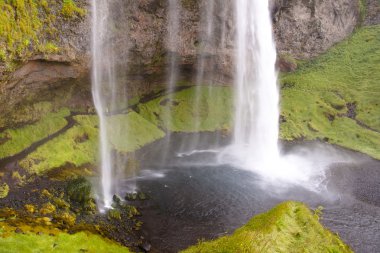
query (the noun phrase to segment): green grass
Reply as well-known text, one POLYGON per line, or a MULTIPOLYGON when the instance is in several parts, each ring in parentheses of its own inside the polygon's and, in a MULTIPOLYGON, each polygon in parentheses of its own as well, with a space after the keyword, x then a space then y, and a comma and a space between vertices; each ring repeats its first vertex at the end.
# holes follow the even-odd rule
POLYGON ((197 102, 197 88, 195 87, 183 90, 173 94, 172 97, 169 95, 159 98, 138 106, 141 115, 148 120, 164 129, 176 132, 187 132, 208 131, 212 131, 224 129, 229 129, 231 125, 231 116, 232 108, 231 89, 228 87, 214 87, 198 86, 200 96, 197 102))
POLYGON ((36 151, 31 153, 24 159, 19 162, 19 165, 30 172, 39 174, 47 171, 51 169, 61 167, 69 163, 78 167, 87 164, 95 162, 97 156, 98 136, 98 128, 97 130, 98 120, 97 116, 75 116, 74 118, 78 123, 65 133, 51 140, 37 149, 36 151))
POLYGON ((288 140, 303 138, 312 140, 318 138, 327 140, 331 143, 337 144, 348 148, 366 153, 376 158, 380 158, 380 134, 376 131, 380 131, 380 87, 379 83, 380 77, 380 26, 372 26, 358 29, 352 37, 332 48, 324 55, 308 63, 303 64, 295 73, 285 74, 281 77, 282 93, 282 114, 287 121, 281 125, 281 138, 288 140), (348 103, 356 104, 356 118, 375 131, 368 130, 346 116, 348 103))
POLYGON ((326 229, 319 223, 317 215, 312 213, 304 204, 296 202, 284 202, 268 212, 256 216, 252 219, 244 226, 236 230, 231 236, 227 236, 208 242, 201 242, 197 245, 181 252, 184 253, 233 253, 237 252, 242 253, 250 253, 291 252, 308 252, 313 253, 324 252, 336 253, 353 252, 337 236, 326 229))
POLYGON ((47 114, 43 117, 37 122, 33 124, 24 126, 25 127, 14 129, 8 129, 0 133, 0 142, 0 158, 8 157, 20 152, 31 145, 35 142, 47 137, 65 126, 68 122, 63 118, 70 115, 70 111, 64 108, 59 111, 55 113, 52 112, 47 114))
MULTIPOLYGON (((49 141, 30 154, 24 159, 19 162, 20 166, 30 172, 40 174, 46 172, 51 169, 62 167, 70 163, 76 167, 83 166, 89 164, 95 165, 98 155, 98 117, 84 115, 73 117, 79 123, 63 134, 49 141)), ((118 115, 110 117, 110 123, 115 124, 110 135, 110 141, 114 148, 121 152, 132 152, 149 143, 157 139, 162 138, 165 134, 151 123, 134 112, 131 112, 125 115, 118 115), (128 128, 128 132, 124 130, 128 128)))
POLYGON ((158 128, 153 124, 145 119, 135 112, 131 112, 126 115, 117 115, 113 116, 108 119, 108 123, 112 128, 109 133, 110 141, 113 148, 121 152, 131 152, 136 150, 147 144, 152 142, 165 136, 165 133, 158 128))
POLYGON ((61 233, 56 236, 50 236, 46 234, 38 235, 29 233, 25 234, 14 234, 8 237, 2 238, 0 236, 0 253, 20 253, 18 252, 29 253, 37 252, 44 253, 52 252, 63 253, 76 252, 99 253, 105 252, 110 253, 129 253, 129 249, 109 240, 104 239, 97 235, 80 232, 82 233, 71 234, 61 233))

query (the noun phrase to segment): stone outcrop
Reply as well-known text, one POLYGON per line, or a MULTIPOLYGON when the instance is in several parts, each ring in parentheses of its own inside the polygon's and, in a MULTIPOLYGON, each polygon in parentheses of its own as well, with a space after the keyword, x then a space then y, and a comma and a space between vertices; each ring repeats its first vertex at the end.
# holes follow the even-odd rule
POLYGON ((289 53, 297 58, 308 58, 316 56, 324 52, 333 45, 347 37, 355 28, 360 20, 359 11, 359 1, 351 0, 274 0, 272 9, 275 35, 278 51, 284 53, 289 53))

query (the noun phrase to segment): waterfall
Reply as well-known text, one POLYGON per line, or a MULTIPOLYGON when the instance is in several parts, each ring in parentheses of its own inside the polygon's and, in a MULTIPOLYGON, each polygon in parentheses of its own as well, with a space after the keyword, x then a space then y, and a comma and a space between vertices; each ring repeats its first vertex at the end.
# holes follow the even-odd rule
POLYGON ((113 150, 110 142, 111 134, 119 134, 113 133, 114 129, 119 129, 119 131, 126 131, 125 125, 121 125, 115 126, 115 120, 109 120, 116 114, 127 108, 127 95, 125 81, 125 76, 119 72, 125 72, 127 46, 123 43, 122 39, 116 40, 114 37, 114 31, 124 29, 127 23, 119 14, 123 12, 123 2, 118 0, 113 1, 93 0, 92 7, 92 91, 95 107, 99 117, 100 164, 101 182, 101 189, 99 193, 99 205, 101 209, 107 208, 111 208, 113 194, 118 190, 116 178, 120 172, 120 168, 124 166, 125 160, 121 159, 113 150))
POLYGON ((273 38, 268 1, 258 0, 236 0, 236 20, 237 30, 236 41, 237 49, 236 58, 236 76, 235 80, 236 98, 235 126, 234 131, 234 145, 241 148, 243 159, 249 164, 257 164, 254 166, 265 166, 268 170, 278 160, 279 156, 278 140, 279 130, 279 92, 277 86, 277 76, 275 68, 276 55, 276 51, 273 38))
POLYGON ((179 39, 179 29, 180 23, 179 19, 180 11, 180 6, 177 0, 169 0, 168 13, 168 18, 167 25, 168 29, 167 48, 170 53, 169 61, 168 78, 168 91, 171 95, 175 88, 176 84, 178 80, 178 61, 177 56, 180 37, 179 39))
POLYGON ((274 41, 268 0, 235 0, 236 29, 235 48, 235 61, 236 65, 235 74, 235 115, 232 145, 224 150, 220 157, 224 162, 231 163, 238 167, 252 171, 266 179, 265 182, 277 181, 277 189, 288 184, 297 184, 314 191, 318 191, 323 187, 324 173, 327 163, 323 161, 318 161, 318 155, 314 154, 314 158, 310 160, 310 154, 304 153, 291 153, 284 155, 280 153, 279 144, 279 90, 277 84, 277 75, 275 67, 276 57, 276 50, 274 41))

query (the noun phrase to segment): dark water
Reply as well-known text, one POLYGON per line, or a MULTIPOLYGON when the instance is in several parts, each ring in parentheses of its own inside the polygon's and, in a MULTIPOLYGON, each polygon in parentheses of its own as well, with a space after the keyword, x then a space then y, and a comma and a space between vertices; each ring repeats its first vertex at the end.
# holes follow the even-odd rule
MULTIPOLYGON (((140 179, 136 179, 136 183, 139 189, 150 196, 149 200, 139 202, 140 208, 143 214, 143 233, 152 245, 152 252, 175 252, 196 243, 200 239, 212 239, 232 232, 237 228, 245 224, 252 216, 270 209, 275 205, 285 200, 295 200, 307 203, 312 209, 321 205, 324 207, 322 223, 336 233, 357 252, 368 253, 379 252, 380 246, 380 162, 350 151, 338 150, 336 154, 352 158, 357 162, 349 161, 334 162, 326 172, 326 179, 323 183, 323 187, 316 192, 307 189, 302 186, 286 185, 280 185, 276 183, 264 183, 262 178, 254 173, 249 171, 240 170, 228 165, 217 165, 207 162, 214 159, 215 153, 201 153, 186 157, 171 157, 166 159, 166 166, 155 163, 162 152, 162 143, 156 143, 140 154, 144 161, 140 179)), ((175 154, 179 146, 173 146, 170 153, 175 154)), ((176 140, 176 144, 191 136, 180 136, 180 141, 176 140)), ((290 145, 286 149, 289 153, 296 146, 290 145)), ((313 144, 302 144, 312 148, 313 144)))

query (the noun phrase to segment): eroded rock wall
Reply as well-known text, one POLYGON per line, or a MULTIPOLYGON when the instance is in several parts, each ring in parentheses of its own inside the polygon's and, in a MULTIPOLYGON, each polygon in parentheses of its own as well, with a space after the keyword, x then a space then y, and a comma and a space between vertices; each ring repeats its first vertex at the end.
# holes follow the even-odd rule
MULTIPOLYGON (((212 18, 205 20, 209 0, 181 0, 178 9, 180 26, 177 46, 172 49, 168 42, 168 0, 116 0, 112 12, 120 22, 127 22, 128 26, 114 23, 115 37, 113 42, 121 63, 128 59, 128 68, 117 68, 126 78, 125 83, 133 96, 148 92, 164 84, 167 79, 169 60, 174 56, 178 59, 179 81, 197 82, 197 66, 202 59, 205 69, 204 76, 207 82, 227 84, 232 82, 235 28, 233 20, 234 16, 233 0, 217 0, 210 14, 212 18)), ((91 104, 90 80, 91 55, 90 51, 91 25, 91 6, 89 0, 76 0, 77 5, 87 10, 85 16, 69 19, 62 17, 55 11, 58 16, 53 25, 59 31, 52 39, 60 49, 59 53, 43 54, 36 52, 19 64, 16 72, 5 75, 0 86, 0 112, 4 115, 17 108, 36 101, 53 99, 57 96, 49 96, 50 91, 69 90, 73 94, 61 96, 78 96, 78 91, 83 93, 79 98, 87 97, 86 105, 91 104), (82 88, 77 90, 66 88, 74 85, 82 88)), ((277 46, 280 54, 289 54, 293 57, 304 59, 316 56, 351 34, 360 21, 359 12, 359 0, 271 0, 272 15, 277 46)), ((1 122, 0 127, 11 122, 1 122)), ((41 33, 41 39, 48 35, 41 33)), ((67 100, 74 104, 75 99, 67 100)))

